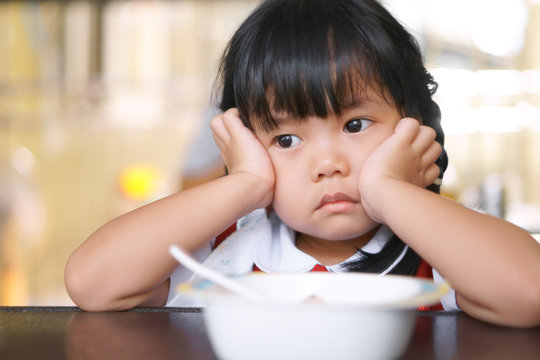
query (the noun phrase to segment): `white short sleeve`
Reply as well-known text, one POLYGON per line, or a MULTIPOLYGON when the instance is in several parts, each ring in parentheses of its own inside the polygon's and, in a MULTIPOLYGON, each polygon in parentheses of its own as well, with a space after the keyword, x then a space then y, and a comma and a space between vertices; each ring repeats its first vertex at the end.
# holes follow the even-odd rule
MULTIPOLYGON (((193 272, 180 264, 171 275, 170 278, 170 284, 168 297, 165 307, 174 307, 195 305, 186 302, 180 295, 177 290, 178 285, 188 281, 192 276, 193 272)), ((199 261, 202 262, 209 256, 212 251, 210 243, 202 247, 198 250, 192 253, 193 257, 199 261)))
MULTIPOLYGON (((448 311, 457 310, 461 310, 457 304, 456 299, 456 294, 454 289, 450 288, 448 292, 440 298, 443 309, 448 311)), ((445 282, 445 279, 433 268, 432 270, 434 282, 437 284, 445 282)))

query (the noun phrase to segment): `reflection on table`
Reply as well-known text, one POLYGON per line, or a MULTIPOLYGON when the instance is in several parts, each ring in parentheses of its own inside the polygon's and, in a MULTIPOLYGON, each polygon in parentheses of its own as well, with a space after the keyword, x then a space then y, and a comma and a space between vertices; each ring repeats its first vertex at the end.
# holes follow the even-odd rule
MULTIPOLYGON (((88 313, 72 307, 28 308, 0 307, 0 359, 6 360, 43 359, 177 359, 216 360, 205 331, 201 309, 185 308, 164 308, 141 309, 125 312, 88 313)), ((536 359, 540 353, 540 327, 532 329, 517 329, 500 327, 484 323, 458 312, 429 312, 419 314, 415 334, 403 359, 536 359)))

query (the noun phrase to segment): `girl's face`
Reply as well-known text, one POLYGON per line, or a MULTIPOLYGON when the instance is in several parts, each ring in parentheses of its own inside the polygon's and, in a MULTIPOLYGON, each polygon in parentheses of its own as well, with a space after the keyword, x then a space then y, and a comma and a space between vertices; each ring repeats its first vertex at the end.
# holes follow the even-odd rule
MULTIPOLYGON (((362 101, 349 107, 338 116, 332 115, 324 119, 312 117, 300 122, 290 118, 283 117, 278 129, 268 134, 257 130, 256 135, 267 150, 273 164, 276 178, 273 207, 280 218, 293 229, 309 236, 325 240, 350 240, 365 234, 378 225, 366 213, 361 203, 358 187, 358 181, 364 162, 374 149, 393 133, 395 127, 401 118, 399 111, 373 91, 367 91, 362 101)), ((278 119, 281 114, 274 114, 278 119)))

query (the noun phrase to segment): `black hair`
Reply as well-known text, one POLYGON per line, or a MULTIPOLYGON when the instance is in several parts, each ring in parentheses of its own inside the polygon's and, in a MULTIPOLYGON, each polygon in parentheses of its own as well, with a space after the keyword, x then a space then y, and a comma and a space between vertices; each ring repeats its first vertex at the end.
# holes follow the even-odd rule
MULTIPOLYGON (((424 66, 421 52, 415 39, 377 0, 268 0, 261 3, 244 22, 233 36, 223 55, 219 71, 220 107, 223 112, 236 106, 245 125, 251 129, 255 128, 270 131, 279 125, 272 113, 281 112, 301 121, 311 116, 326 118, 330 113, 338 114, 367 90, 374 90, 388 102, 396 106, 403 116, 415 118, 436 131, 436 141, 444 146, 444 134, 440 125, 440 109, 432 99, 438 85, 424 66)), ((393 263, 406 245, 394 236, 378 254, 362 253, 361 260, 348 266, 351 271, 373 271, 393 263)), ((414 274, 419 263, 419 258, 410 247, 403 258, 412 264, 406 272, 414 274)), ((440 169, 441 179, 447 165, 447 158, 444 150, 436 163, 440 169)), ((431 185, 428 189, 439 193, 439 185, 431 185)))

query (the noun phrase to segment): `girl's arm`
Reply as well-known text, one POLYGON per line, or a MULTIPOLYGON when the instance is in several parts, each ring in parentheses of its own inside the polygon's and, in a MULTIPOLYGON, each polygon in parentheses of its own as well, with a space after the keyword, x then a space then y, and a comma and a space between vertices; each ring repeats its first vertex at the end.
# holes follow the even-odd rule
POLYGON ((206 243, 241 217, 253 210, 266 206, 271 202, 273 194, 274 174, 268 155, 250 131, 242 125, 235 110, 230 110, 212 121, 215 139, 222 151, 225 163, 229 166, 230 175, 170 196, 147 205, 114 219, 96 231, 73 253, 68 262, 65 273, 66 288, 75 303, 85 310, 122 310, 142 305, 161 306, 167 299, 170 275, 179 264, 167 253, 170 244, 177 244, 189 250, 194 250, 206 243))
MULTIPOLYGON (((419 180, 395 167, 385 167, 384 161, 367 161, 366 171, 360 183, 362 198, 369 215, 376 221, 387 224, 398 236, 441 273, 456 291, 458 304, 464 311, 477 318, 494 323, 513 326, 534 326, 540 324, 540 245, 526 231, 504 220, 474 211, 416 185, 419 180)), ((414 148, 419 126, 409 121, 406 125, 396 128, 396 136, 392 137, 373 153, 375 159, 382 160, 385 156, 398 157, 409 162, 406 152, 423 155, 414 148)))

